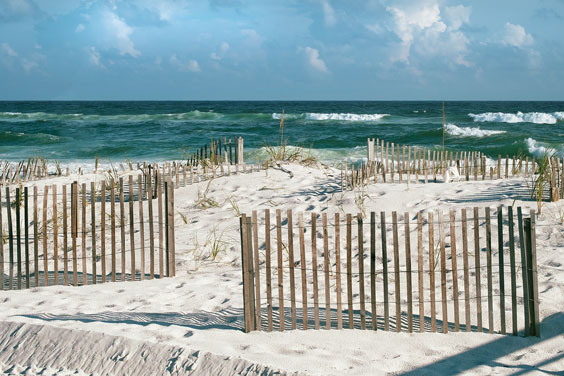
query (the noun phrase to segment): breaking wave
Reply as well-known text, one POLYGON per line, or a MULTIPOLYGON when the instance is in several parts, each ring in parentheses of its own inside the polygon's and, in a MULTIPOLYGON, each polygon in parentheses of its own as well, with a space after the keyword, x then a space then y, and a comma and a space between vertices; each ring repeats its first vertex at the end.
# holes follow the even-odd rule
POLYGON ((493 122, 516 123, 522 123, 524 122, 540 124, 555 124, 559 121, 564 120, 564 112, 545 113, 541 112, 530 112, 526 113, 520 112, 514 113, 492 112, 487 112, 485 113, 477 114, 469 113, 468 115, 476 122, 493 122))
POLYGON ((448 134, 452 136, 465 137, 474 137, 478 138, 485 137, 498 134, 503 134, 507 131, 491 130, 483 130, 478 127, 474 128, 463 127, 459 127, 456 125, 450 123, 446 125, 445 129, 448 134))
POLYGON ((527 145, 528 151, 532 154, 536 156, 541 157, 547 154, 557 154, 558 152, 557 150, 551 147, 547 146, 544 145, 532 138, 528 138, 525 140, 527 145))

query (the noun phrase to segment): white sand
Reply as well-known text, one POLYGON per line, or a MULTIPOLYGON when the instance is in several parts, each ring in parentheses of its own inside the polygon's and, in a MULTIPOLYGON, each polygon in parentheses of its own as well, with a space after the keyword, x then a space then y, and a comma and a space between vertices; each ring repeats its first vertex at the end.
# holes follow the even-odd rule
MULTIPOLYGON (((561 372, 564 368, 564 238, 561 215, 564 211, 563 203, 546 203, 537 222, 537 241, 540 306, 543 337, 539 339, 477 333, 419 334, 352 330, 264 332, 242 333, 242 294, 238 219, 229 198, 245 213, 270 207, 273 218, 275 209, 324 212, 331 218, 340 207, 344 213, 357 213, 356 197, 359 191, 340 193, 339 171, 289 165, 293 178, 286 172, 271 169, 255 173, 214 179, 207 194, 221 205, 204 210, 195 207, 196 198, 208 185, 204 182, 175 191, 176 210, 185 215, 188 225, 176 215, 177 277, 132 283, 113 283, 75 288, 59 286, 1 293, 0 367, 5 374, 169 374, 172 360, 175 375, 196 365, 193 374, 248 374, 270 374, 279 371, 321 375, 402 373, 412 371, 417 374, 473 373, 478 374, 511 374, 530 371, 561 372), (210 260, 209 239, 219 241, 222 248, 215 261, 210 260)), ((442 184, 379 184, 366 187, 364 205, 368 211, 411 212, 479 206, 519 206, 536 209, 536 203, 527 200, 527 185, 524 177, 509 180, 442 184)))

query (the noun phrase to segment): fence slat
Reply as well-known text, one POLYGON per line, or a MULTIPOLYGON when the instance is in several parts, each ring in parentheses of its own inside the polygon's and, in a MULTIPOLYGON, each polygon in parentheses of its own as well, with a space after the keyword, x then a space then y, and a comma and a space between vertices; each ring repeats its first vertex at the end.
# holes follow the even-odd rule
POLYGON ((123 178, 120 178, 119 200, 120 212, 120 224, 121 256, 121 280, 124 281, 126 280, 126 252, 125 229, 125 213, 124 190, 124 185, 123 178))
POLYGON ((353 330, 354 326, 354 317, 353 302, 352 279, 352 215, 347 213, 346 220, 346 230, 347 259, 347 301, 348 309, 347 313, 348 321, 348 328, 353 330))
POLYGON ((101 194, 100 223, 101 245, 101 250, 100 248, 101 256, 101 265, 102 283, 106 283, 106 260, 105 243, 106 215, 106 211, 105 207, 106 203, 106 188, 105 181, 101 181, 101 194))
POLYGON ((418 212, 417 217, 418 248, 418 281, 419 317, 420 331, 422 334, 425 330, 424 298, 424 292, 423 261, 423 255, 422 220, 423 220, 421 212, 418 212))
POLYGON ((375 212, 371 212, 370 215, 370 272, 371 294, 371 304, 372 324, 372 328, 375 332, 377 329, 377 321, 376 298, 376 223, 375 212))
POLYGON ((242 214, 240 218, 241 249, 242 267, 243 290, 244 310, 244 331, 247 333, 253 330, 252 325, 252 319, 253 314, 251 313, 250 304, 250 285, 249 281, 250 279, 248 274, 249 272, 248 265, 251 261, 249 259, 248 248, 247 225, 246 226, 247 220, 246 215, 242 214))
MULTIPOLYGON (((256 326, 258 331, 261 331, 261 316, 260 283, 259 255, 258 232, 258 224, 257 211, 253 209, 252 214, 253 242, 254 254, 254 262, 255 284, 255 296, 256 326)), ((174 226, 174 224, 171 225, 174 226)))
POLYGON ((289 269, 290 285, 291 312, 291 325, 294 330, 297 328, 296 307, 295 288, 294 259, 293 236, 293 220, 292 210, 287 210, 288 242, 289 269))
POLYGON ((509 236, 510 258, 511 287, 512 316, 512 334, 517 337, 518 334, 517 308, 516 283, 516 269, 515 250, 514 227, 514 222, 513 207, 509 205, 508 210, 508 218, 509 236))
POLYGON ((482 316, 481 295, 480 256, 479 233, 479 215, 478 208, 474 207, 473 211, 474 227, 474 241, 475 263, 476 296, 477 320, 477 326, 478 332, 482 332, 483 328, 482 323, 482 316))
MULTIPOLYGON (((302 327, 304 330, 308 330, 308 315, 307 292, 306 265, 307 264, 305 252, 304 226, 303 217, 303 212, 299 212, 298 215, 299 237, 300 255, 301 276, 302 294, 302 327)), ((260 307, 260 302, 259 300, 256 307, 260 307)), ((258 265, 257 267, 257 277, 258 275, 258 265)))
POLYGON ((409 215, 406 211, 404 214, 404 221, 405 243, 406 271, 407 288, 408 320, 408 332, 411 333, 413 332, 413 317, 412 294, 412 285, 411 262, 411 243, 410 234, 409 215))
POLYGON ((72 242, 73 272, 73 285, 78 287, 78 267, 77 252, 78 212, 78 182, 73 182, 71 186, 71 227, 72 229, 71 234, 72 238, 72 242))
POLYGON ((428 215, 429 239, 429 263, 430 285, 431 325, 431 331, 436 333, 436 315, 435 294, 436 290, 435 285, 435 267, 434 244, 434 223, 433 212, 429 212, 428 215))
MULTIPOLYGON (((82 238, 82 265, 83 281, 83 285, 87 285, 87 278, 88 274, 87 269, 87 254, 86 241, 87 237, 86 228, 86 183, 82 183, 82 192, 81 198, 82 206, 81 229, 82 235, 81 240, 82 238)), ((123 218, 123 211, 122 213, 121 213, 123 218)))
POLYGON ((57 187, 54 183, 52 188, 53 194, 53 225, 52 223, 53 229, 53 280, 55 285, 59 285, 59 230, 58 226, 57 199, 57 187))
POLYGON ((384 313, 384 330, 389 332, 389 312, 388 289, 388 269, 387 262, 388 264, 387 253, 386 226, 385 212, 381 212, 381 233, 382 251, 383 273, 383 291, 384 313))
POLYGON ((397 212, 393 210, 392 214, 393 236, 394 265, 394 276, 395 288, 394 292, 395 298, 395 309, 396 331, 400 332, 402 328, 401 317, 401 294, 399 257, 399 239, 398 235, 397 212))
POLYGON ((341 279, 341 269, 340 246, 340 218, 339 213, 335 213, 335 253, 336 275, 336 299, 337 321, 337 328, 341 331, 343 322, 342 319, 342 302, 341 279))
POLYGON ((6 187, 6 202, 7 214, 8 230, 9 252, 9 261, 10 265, 9 270, 9 287, 8 285, 9 290, 13 290, 14 266, 14 259, 13 236, 13 230, 12 219, 10 198, 10 194, 9 187, 6 187))
POLYGON ((530 225, 529 231, 527 235, 527 239, 530 244, 529 250, 530 272, 530 276, 532 279, 532 297, 531 302, 533 306, 532 312, 534 313, 534 323, 535 336, 540 338, 541 334, 540 329, 539 307, 538 288, 538 276, 536 256, 536 244, 535 211, 531 209, 530 213, 530 217, 529 221, 530 225))
POLYGON ((326 315, 326 329, 331 329, 331 319, 330 296, 330 290, 329 267, 330 263, 329 258, 328 233, 327 215, 323 212, 322 218, 323 232, 324 254, 324 262, 325 284, 325 293, 326 315))
POLYGON ((282 248, 282 241, 281 218, 281 213, 280 209, 276 209, 276 214, 277 241, 277 256, 278 278, 278 284, 279 306, 279 330, 284 332, 284 305, 283 282, 283 271, 282 248))
MULTIPOLYGON (((142 175, 138 175, 138 204, 139 226, 140 248, 140 267, 141 271, 140 275, 140 279, 143 280, 145 279, 146 265, 145 244, 144 231, 145 226, 143 208, 143 200, 146 196, 142 194, 143 190, 143 186, 142 175)), ((151 191, 148 195, 152 195, 151 191)), ((134 249, 133 245, 131 249, 134 249)), ((131 269, 134 270, 134 268, 131 269)))
POLYGON ((448 318, 447 301, 446 278, 446 258, 445 241, 446 235, 444 227, 444 221, 443 212, 439 210, 438 214, 439 220, 440 244, 440 251, 441 273, 441 299, 443 316, 442 325, 443 329, 443 333, 448 333, 448 318))
MULTIPOLYGON (((29 217, 28 194, 28 187, 24 187, 24 224, 25 222, 24 230, 25 244, 24 242, 25 252, 25 264, 26 284, 26 288, 30 288, 30 272, 29 237, 29 217)), ((0 257, 0 262, 2 262, 2 280, 0 283, 0 290, 4 289, 3 288, 3 247, 0 247, 0 252, 2 252, 2 257, 0 257)), ((3 243, 2 231, 0 229, 0 239, 2 239, 0 242, 3 243)), ((0 213, 0 227, 2 226, 1 215, 0 213)), ((1 202, 1 196, 0 198, 0 204, 1 202)))
POLYGON ((465 317, 466 332, 471 332, 471 322, 470 299, 469 269, 468 252, 468 230, 467 232, 468 223, 467 212, 464 207, 462 210, 462 235, 463 255, 464 283, 465 317))
POLYGON ((91 182, 91 226, 92 234, 91 238, 92 252, 92 280, 93 284, 97 284, 97 270, 96 266, 97 262, 96 249, 96 212, 95 208, 96 204, 96 191, 95 182, 91 182))
POLYGON ((360 307, 361 329, 364 330, 366 329, 366 311, 365 302, 364 279, 364 258, 363 235, 363 223, 362 214, 359 213, 357 216, 358 234, 358 244, 359 272, 359 291, 360 307))
POLYGON ((265 208, 265 242, 266 264, 266 279, 267 301, 267 331, 270 332, 273 330, 273 320, 272 316, 273 312, 272 307, 272 284, 271 277, 272 273, 271 266, 271 250, 270 227, 270 210, 265 208))
MULTIPOLYGON (((256 311, 256 304, 254 284, 255 279, 254 278, 253 247, 252 236, 252 227, 251 218, 247 217, 246 219, 247 239, 247 245, 246 252, 248 271, 248 292, 250 299, 250 312, 251 330, 257 330, 256 311)), ((166 184, 165 182, 165 189, 167 189, 167 200, 166 200, 168 211, 168 221, 167 225, 174 223, 170 217, 172 217, 172 203, 171 198, 174 187, 172 180, 170 178, 166 184)), ((174 265, 174 258, 173 254, 174 250, 173 246, 167 242, 167 248, 171 253, 169 256, 169 261, 174 265)), ((174 268, 169 265, 169 272, 166 276, 174 276, 174 268)), ((166 232, 170 238, 168 239, 173 239, 173 235, 170 230, 166 232)))
POLYGON ((43 249, 43 264, 44 282, 44 286, 48 286, 48 252, 47 229, 47 211, 49 186, 45 184, 43 194, 43 204, 42 217, 43 221, 42 225, 43 227, 42 231, 43 249))
POLYGON ((155 177, 156 175, 156 186, 157 194, 158 226, 159 248, 159 278, 163 278, 164 272, 164 252, 163 216, 163 207, 162 190, 163 186, 162 181, 162 176, 157 169, 155 177))
POLYGON ((317 218, 315 213, 311 213, 312 229, 311 237, 312 245, 312 259, 313 281, 314 305, 314 328, 318 331, 320 327, 319 318, 319 308, 318 285, 318 276, 317 247, 316 242, 317 238, 316 221, 317 218))
POLYGON ((487 265, 487 271, 488 309, 488 318, 489 332, 494 334, 493 311, 493 304, 492 281, 492 250, 491 227, 491 217, 490 208, 486 206, 485 210, 486 214, 486 243, 487 265))
POLYGON ((504 270, 504 264, 503 231, 503 218, 502 207, 500 206, 497 211, 498 227, 498 249, 499 271, 499 277, 500 299, 500 317, 501 333, 506 334, 505 306, 505 293, 504 270))
POLYGON ((111 268, 112 270, 111 281, 114 282, 116 281, 116 239, 115 228, 116 224, 115 201, 115 182, 112 178, 111 183, 111 191, 110 195, 111 205, 111 268))
MULTIPOLYGON (((21 228, 20 224, 21 220, 20 208, 21 204, 21 195, 22 193, 19 187, 16 190, 16 194, 14 204, 15 202, 16 218, 16 244, 17 266, 17 287, 20 291, 22 287, 22 266, 21 243, 21 228)), ((0 241, 4 241, 1 238, 0 241)))
POLYGON ((517 211, 518 223, 519 239, 521 251, 521 257, 522 265, 521 265, 523 285, 523 289, 524 303, 525 301, 524 308, 525 336, 530 335, 530 319, 529 302, 531 297, 529 295, 529 283, 527 261, 527 254, 525 246, 525 235, 523 225, 523 219, 521 207, 517 207, 517 211))
POLYGON ((458 280, 457 257, 456 232, 455 227, 455 211, 451 209, 450 214, 450 232, 451 254, 452 277, 453 283, 453 290, 454 312, 454 331, 457 332, 460 330, 459 311, 459 297, 458 280))
MULTIPOLYGON (((130 232, 129 236, 130 240, 130 249, 131 253, 130 257, 131 263, 131 281, 136 281, 136 265, 135 248, 135 244, 134 213, 134 201, 133 192, 134 194, 133 176, 129 174, 129 188, 128 192, 129 210, 129 226, 130 232)), ((142 205, 141 190, 140 189, 138 193, 138 200, 142 205)), ((142 224, 141 219, 139 222, 142 224)), ((138 188, 142 188, 141 186, 138 188)))

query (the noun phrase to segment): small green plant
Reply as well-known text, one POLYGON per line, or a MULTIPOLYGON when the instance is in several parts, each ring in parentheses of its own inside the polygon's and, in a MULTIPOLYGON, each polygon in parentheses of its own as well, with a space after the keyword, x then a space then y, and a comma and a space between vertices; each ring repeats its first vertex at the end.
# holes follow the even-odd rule
POLYGON ((213 179, 210 179, 207 184, 206 188, 203 193, 198 189, 198 194, 197 192, 198 197, 196 201, 196 207, 197 207, 204 210, 210 208, 215 207, 219 207, 220 205, 218 201, 211 197, 208 197, 208 195, 211 183, 212 183, 213 179))
POLYGON ((240 217, 241 213, 240 214, 240 209, 237 202, 233 196, 229 196, 228 199, 229 203, 230 203, 232 208, 235 213, 236 218, 237 217, 240 217))
POLYGON ((546 151, 540 159, 536 160, 537 166, 537 174, 532 176, 530 190, 531 198, 537 202, 538 214, 541 214, 542 209, 542 205, 545 195, 546 189, 550 186, 550 182, 552 177, 552 170, 550 162, 553 156, 553 153, 546 151))
POLYGON ((366 211, 365 202, 368 197, 369 199, 369 197, 364 191, 360 190, 360 191, 355 192, 355 203, 357 207, 360 214, 361 214, 362 218, 366 218, 366 211))
POLYGON ((182 219, 185 224, 188 224, 188 219, 186 215, 179 211, 177 211, 179 215, 180 215, 182 219))

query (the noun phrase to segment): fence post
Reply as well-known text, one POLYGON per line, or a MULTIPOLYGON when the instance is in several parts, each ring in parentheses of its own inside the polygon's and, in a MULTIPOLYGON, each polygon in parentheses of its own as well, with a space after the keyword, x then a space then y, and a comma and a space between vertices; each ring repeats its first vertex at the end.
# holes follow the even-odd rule
POLYGON ((240 218, 241 250, 243 289, 244 311, 244 331, 247 333, 256 329, 256 322, 254 306, 254 291, 252 273, 252 265, 251 252, 249 252, 251 245, 251 236, 250 231, 252 231, 250 220, 245 214, 242 214, 240 218))
POLYGON ((165 227, 165 265, 166 277, 170 277, 170 269, 169 246, 169 207, 168 202, 169 198, 168 180, 165 179, 164 183, 165 203, 164 207, 165 213, 164 211, 165 227))
POLYGON ((13 286, 14 257, 13 236, 12 217, 11 213, 10 194, 9 187, 6 187, 6 206, 7 210, 8 228, 9 253, 9 266, 10 264, 9 273, 9 290, 12 290, 13 286))
POLYGON ((172 244, 171 242, 172 248, 172 272, 173 276, 176 276, 176 266, 175 268, 176 255, 175 250, 176 252, 175 243, 175 235, 174 214, 174 191, 175 190, 171 189, 171 209, 172 229, 171 227, 172 235, 172 244))
POLYGON ((244 150, 244 141, 242 137, 238 137, 237 156, 237 164, 241 164, 240 165, 244 164, 243 152, 244 150))
POLYGON ((523 273, 527 273, 527 287, 529 299, 525 303, 525 309, 529 311, 529 320, 526 324, 526 333, 528 330, 528 334, 540 337, 539 308, 537 275, 535 225, 535 211, 531 209, 530 218, 524 218, 525 245, 527 266, 523 271, 523 273))

